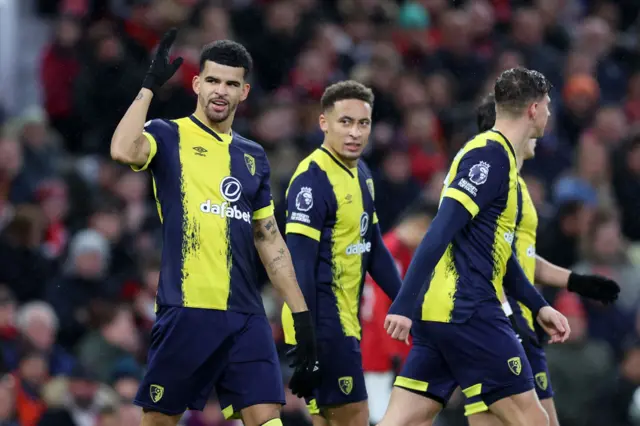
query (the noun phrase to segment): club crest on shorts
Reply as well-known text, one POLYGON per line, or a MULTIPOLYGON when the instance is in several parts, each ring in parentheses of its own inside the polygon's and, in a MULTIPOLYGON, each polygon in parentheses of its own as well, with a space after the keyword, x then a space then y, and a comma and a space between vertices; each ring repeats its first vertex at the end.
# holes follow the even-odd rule
POLYGON ((155 403, 159 402, 163 396, 164 392, 164 387, 156 384, 152 384, 151 386, 150 384, 150 394, 151 400, 155 403))
POLYGON ((348 395, 352 392, 353 386, 353 378, 350 376, 344 376, 346 377, 341 377, 338 379, 338 383, 341 391, 346 395, 348 395))
POLYGON ((521 360, 520 357, 514 357, 509 359, 508 358, 507 364, 508 362, 508 366, 512 373, 516 375, 520 375, 522 368, 521 360))
POLYGON ((249 171, 252 176, 255 175, 256 168, 255 161, 254 157, 250 155, 245 153, 244 156, 245 165, 246 165, 249 171))
POLYGON ((370 179, 366 179, 366 184, 373 200, 375 197, 374 184, 373 179, 369 178, 370 179))
POLYGON ((539 388, 544 391, 547 390, 548 384, 548 378, 546 372, 540 372, 535 375, 535 381, 539 388))

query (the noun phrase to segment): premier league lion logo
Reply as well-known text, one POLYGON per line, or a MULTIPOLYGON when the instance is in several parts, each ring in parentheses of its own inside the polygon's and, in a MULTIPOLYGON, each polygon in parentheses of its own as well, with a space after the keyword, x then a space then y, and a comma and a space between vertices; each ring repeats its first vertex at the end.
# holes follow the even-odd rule
POLYGON ((297 195, 295 201, 297 210, 302 212, 306 212, 310 210, 313 206, 313 202, 312 189, 308 187, 302 187, 300 191, 297 195))
POLYGON ((480 185, 484 184, 487 180, 489 172, 490 166, 487 162, 480 162, 471 167, 469 174, 469 178, 470 182, 476 185, 480 185))

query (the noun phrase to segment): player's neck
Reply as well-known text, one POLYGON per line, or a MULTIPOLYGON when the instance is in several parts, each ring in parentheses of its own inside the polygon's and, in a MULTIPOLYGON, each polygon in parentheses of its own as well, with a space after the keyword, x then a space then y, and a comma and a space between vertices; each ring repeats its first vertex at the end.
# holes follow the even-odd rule
POLYGON ((358 159, 353 160, 349 160, 345 159, 341 156, 325 141, 323 141, 322 147, 326 149, 328 151, 337 159, 342 163, 349 169, 353 169, 357 167, 358 159))
POLYGON ((525 152, 527 143, 529 140, 531 131, 529 126, 523 124, 517 120, 503 119, 497 119, 493 128, 507 138, 507 142, 511 144, 515 152, 519 167, 521 167, 525 152))
POLYGON ((231 133, 231 128, 233 121, 233 114, 230 114, 226 120, 222 122, 211 122, 203 111, 199 108, 197 108, 193 115, 200 121, 207 126, 213 130, 217 133, 227 135, 231 133))

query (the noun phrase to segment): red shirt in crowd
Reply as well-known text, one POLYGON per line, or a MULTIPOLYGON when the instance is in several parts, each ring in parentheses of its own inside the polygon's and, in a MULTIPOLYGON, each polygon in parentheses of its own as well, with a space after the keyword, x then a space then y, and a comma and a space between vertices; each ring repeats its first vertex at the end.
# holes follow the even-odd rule
MULTIPOLYGON (((371 277, 367 275, 363 291, 360 314, 361 314, 362 332, 361 347, 363 362, 363 368, 365 372, 387 372, 393 370, 392 359, 398 356, 402 362, 407 356, 411 347, 405 343, 391 338, 384 329, 384 323, 391 301, 381 288, 377 286, 371 277)), ((403 277, 411 261, 413 252, 398 239, 394 232, 390 231, 382 238, 394 259, 401 275, 403 277)))

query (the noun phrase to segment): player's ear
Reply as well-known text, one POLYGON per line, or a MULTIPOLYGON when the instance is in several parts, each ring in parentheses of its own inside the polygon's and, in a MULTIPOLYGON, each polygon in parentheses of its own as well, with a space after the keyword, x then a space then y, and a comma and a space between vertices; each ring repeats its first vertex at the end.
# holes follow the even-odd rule
POLYGON ((250 84, 246 83, 243 86, 243 92, 240 101, 242 101, 246 100, 250 91, 250 84))
POLYGON ((328 126, 327 119, 324 113, 321 113, 319 117, 319 124, 321 129, 325 134, 328 130, 328 126))
POLYGON ((192 80, 192 88, 195 94, 196 93, 198 96, 200 92, 200 80, 199 75, 195 75, 192 80))
POLYGON ((528 118, 533 120, 535 119, 537 114, 538 104, 539 103, 535 102, 529 105, 527 113, 528 117, 528 118))

